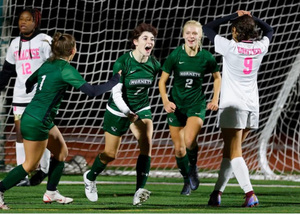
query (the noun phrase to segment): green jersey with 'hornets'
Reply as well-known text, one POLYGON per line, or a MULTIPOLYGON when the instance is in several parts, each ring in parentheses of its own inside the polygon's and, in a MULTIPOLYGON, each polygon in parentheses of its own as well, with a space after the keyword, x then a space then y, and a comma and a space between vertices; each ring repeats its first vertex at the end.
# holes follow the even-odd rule
POLYGON ((54 60, 53 62, 47 61, 34 73, 29 77, 27 81, 33 83, 37 82, 36 92, 32 100, 26 108, 25 113, 42 122, 46 125, 48 125, 52 123, 57 113, 62 100, 64 95, 66 91, 70 85, 78 89, 86 82, 77 70, 66 61, 64 60, 54 60))
POLYGON ((172 71, 174 73, 173 86, 171 96, 171 100, 173 100, 178 108, 187 108, 195 104, 200 102, 205 101, 205 95, 202 89, 203 79, 205 74, 217 72, 219 71, 219 67, 215 59, 211 53, 206 50, 202 49, 194 56, 189 56, 186 52, 183 45, 176 48, 168 57, 163 65, 162 70, 171 75, 172 71))
MULTIPOLYGON (((122 90, 122 97, 125 102, 132 112, 136 112, 146 107, 150 107, 148 96, 148 89, 154 85, 155 79, 157 75, 160 70, 160 64, 153 56, 149 56, 148 61, 144 63, 140 63, 133 57, 132 51, 125 54, 118 58, 113 67, 113 72, 114 74, 122 70, 122 74, 120 80, 123 85, 122 90)), ((111 95, 108 102, 108 106, 115 111, 120 112, 120 111, 114 102, 111 95)))

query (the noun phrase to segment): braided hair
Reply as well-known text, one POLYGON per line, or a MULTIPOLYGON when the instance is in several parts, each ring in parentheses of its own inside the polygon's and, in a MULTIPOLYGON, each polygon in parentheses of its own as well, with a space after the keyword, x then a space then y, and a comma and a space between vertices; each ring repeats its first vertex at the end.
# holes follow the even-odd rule
POLYGON ((22 10, 20 14, 18 19, 20 19, 20 17, 22 13, 27 11, 28 12, 32 15, 33 20, 35 24, 35 29, 38 30, 40 29, 41 21, 41 12, 36 8, 26 8, 22 10))

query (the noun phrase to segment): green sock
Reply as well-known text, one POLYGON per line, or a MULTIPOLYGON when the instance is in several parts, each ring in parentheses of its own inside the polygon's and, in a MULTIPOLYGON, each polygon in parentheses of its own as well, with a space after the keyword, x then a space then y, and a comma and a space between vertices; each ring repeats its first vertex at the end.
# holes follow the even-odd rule
POLYGON ((189 181, 188 175, 189 169, 189 160, 187 155, 185 155, 185 156, 181 158, 177 157, 175 157, 176 159, 177 165, 181 174, 183 177, 185 183, 188 183, 189 181))
POLYGON ((1 191, 3 192, 13 187, 14 186, 27 176, 28 174, 24 169, 22 165, 19 165, 16 167, 8 173, 6 177, 2 180, 2 188, 0 190, 1 191), (3 188, 5 189, 2 189, 3 188))
POLYGON ((87 175, 87 178, 91 181, 95 181, 97 176, 106 168, 106 164, 103 164, 100 159, 98 154, 97 156, 94 161, 94 162, 90 171, 87 175))
POLYGON ((64 162, 63 161, 59 161, 53 158, 52 158, 50 162, 50 165, 48 175, 47 190, 53 191, 57 190, 57 186, 59 182, 62 175, 63 170, 64 166, 64 162))
POLYGON ((144 187, 146 184, 149 174, 151 162, 151 157, 147 155, 139 155, 136 166, 136 176, 137 174, 136 181, 136 190, 138 190, 140 188, 144 188, 144 187))
POLYGON ((196 166, 198 158, 198 150, 199 148, 197 144, 192 150, 186 149, 190 165, 192 166, 196 166))

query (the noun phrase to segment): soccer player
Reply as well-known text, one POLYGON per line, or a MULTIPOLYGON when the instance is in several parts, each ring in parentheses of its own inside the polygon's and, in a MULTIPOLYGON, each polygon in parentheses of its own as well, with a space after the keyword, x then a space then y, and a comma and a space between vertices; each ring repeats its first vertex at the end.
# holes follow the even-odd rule
POLYGON ((213 21, 203 26, 203 30, 215 47, 215 51, 223 56, 223 70, 219 112, 218 117, 218 125, 221 129, 224 142, 223 159, 220 168, 218 179, 208 202, 209 205, 216 206, 220 206, 221 202, 221 196, 233 172, 245 194, 245 202, 241 205, 244 207, 258 206, 259 202, 254 192, 250 181, 248 168, 242 156, 242 144, 248 135, 251 129, 257 129, 259 121, 259 99, 257 83, 257 73, 262 61, 263 57, 267 52, 273 34, 273 30, 268 24, 253 16, 247 11, 240 10, 235 13, 213 21), (215 30, 222 24, 232 20, 231 31, 233 39, 230 40, 217 34, 215 30), (256 22, 263 31, 263 37, 259 40, 259 35, 256 29, 256 22))
POLYGON ((185 43, 177 48, 169 55, 162 68, 162 74, 159 83, 159 89, 167 116, 171 136, 175 149, 175 156, 178 168, 184 179, 184 184, 181 195, 190 195, 191 190, 196 190, 199 185, 197 162, 198 156, 198 148, 197 137, 202 127, 207 109, 215 111, 218 109, 218 104, 221 81, 221 77, 218 66, 215 59, 211 53, 202 48, 202 41, 203 35, 201 23, 193 20, 186 22, 183 28, 183 36, 185 43), (214 92, 212 100, 207 105, 205 95, 202 88, 204 75, 211 73, 214 79, 214 92), (174 77, 171 95, 169 100, 166 90, 166 83, 172 73, 174 77))
MULTIPOLYGON (((36 71, 47 58, 49 58, 51 52, 51 48, 49 44, 51 40, 51 37, 45 34, 40 32, 41 14, 37 9, 26 8, 19 14, 18 24, 20 32, 20 35, 12 41, 8 49, 5 62, 4 61, 3 69, 0 73, 0 90, 3 90, 8 83, 11 77, 16 76, 13 95, 13 103, 12 101, 13 108, 16 136, 16 161, 18 166, 23 163, 25 159, 25 154, 22 135, 20 129, 20 119, 26 107, 34 95, 35 91, 28 94, 25 93, 25 82, 30 75, 36 71)), ((41 168, 32 179, 32 185, 37 185, 45 178, 48 172, 50 163, 50 152, 46 149, 41 159, 40 166, 41 168)), ((29 186, 30 184, 28 177, 27 177, 16 186, 29 186)))
POLYGON ((157 29, 150 24, 142 23, 132 31, 132 51, 126 53, 117 59, 113 67, 114 73, 122 69, 122 75, 120 81, 112 90, 112 96, 110 97, 104 117, 105 145, 104 151, 96 157, 92 166, 91 170, 85 172, 83 176, 85 185, 85 193, 87 198, 91 201, 97 201, 98 197, 96 185, 96 176, 106 168, 107 164, 115 159, 122 139, 122 135, 126 133, 129 127, 139 144, 140 152, 136 166, 136 191, 133 200, 133 205, 139 205, 150 197, 150 191, 144 188, 149 174, 152 144, 153 126, 151 109, 148 98, 148 89, 153 86, 157 74, 160 70, 160 64, 151 54, 155 44, 155 39, 157 35, 157 29))
POLYGON ((54 125, 53 121, 58 111, 62 99, 67 89, 70 85, 90 96, 98 96, 109 90, 119 82, 120 74, 116 73, 107 83, 100 85, 91 85, 86 82, 75 68, 69 64, 76 52, 76 42, 73 36, 57 32, 54 36, 51 45, 52 55, 34 74, 30 76, 26 82, 26 93, 31 92, 33 86, 37 83, 36 92, 31 102, 26 108, 21 119, 21 131, 24 139, 24 143, 26 158, 24 163, 14 168, 0 183, 0 209, 9 209, 5 203, 3 193, 11 188, 29 173, 36 168, 43 153, 46 147, 50 150, 53 155, 50 165, 48 177, 47 189, 43 197, 45 203, 57 202, 63 204, 71 203, 73 199, 62 195, 58 192, 57 187, 63 171, 64 165, 64 161, 68 154, 67 146, 61 133, 58 128, 54 125))

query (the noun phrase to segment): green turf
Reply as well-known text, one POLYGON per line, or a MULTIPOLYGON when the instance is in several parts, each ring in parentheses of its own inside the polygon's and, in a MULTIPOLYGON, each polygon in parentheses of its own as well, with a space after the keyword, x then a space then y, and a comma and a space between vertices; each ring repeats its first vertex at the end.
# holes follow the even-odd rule
MULTIPOLYGON (((58 188, 63 195, 69 196, 74 198, 74 203, 67 205, 63 205, 55 203, 49 204, 43 204, 42 199, 46 187, 45 183, 35 187, 15 187, 5 193, 5 201, 11 209, 4 213, 113 213, 111 212, 120 213, 300 213, 300 183, 284 181, 253 181, 254 188, 260 202, 260 206, 253 208, 244 208, 240 207, 244 200, 242 191, 235 180, 231 181, 222 197, 222 207, 211 207, 207 206, 207 201, 212 190, 215 179, 201 179, 201 184, 198 190, 194 191, 190 196, 181 196, 180 193, 182 186, 182 179, 176 178, 149 178, 146 188, 152 192, 150 199, 141 206, 136 207, 132 205, 133 194, 135 187, 135 176, 99 176, 97 181, 109 181, 113 182, 112 184, 102 183, 97 185, 99 194, 99 202, 89 202, 85 197, 83 184, 65 184, 65 181, 82 181, 82 176, 66 176, 64 175, 58 188), (119 184, 122 182, 127 182, 124 184, 119 184)), ((0 172, 0 180, 6 175, 0 172)))

